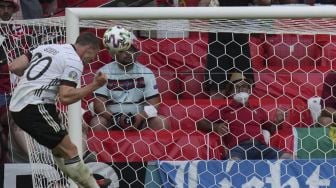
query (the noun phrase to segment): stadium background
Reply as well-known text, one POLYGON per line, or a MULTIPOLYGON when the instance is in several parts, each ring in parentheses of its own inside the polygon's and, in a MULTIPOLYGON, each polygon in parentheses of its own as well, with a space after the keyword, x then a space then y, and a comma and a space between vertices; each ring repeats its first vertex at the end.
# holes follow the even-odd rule
MULTIPOLYGON (((98 161, 112 165, 119 177, 123 177, 124 186, 131 185, 135 186, 134 182, 140 183, 145 181, 145 177, 141 176, 149 161, 164 160, 172 161, 177 160, 202 160, 223 159, 224 155, 222 146, 219 137, 214 134, 205 134, 196 130, 195 122, 208 114, 227 101, 210 99, 203 89, 204 78, 202 74, 192 74, 204 72, 205 58, 207 51, 207 33, 190 32, 188 39, 150 39, 138 37, 143 54, 138 61, 151 68, 158 76, 158 84, 163 101, 160 107, 160 113, 169 117, 172 124, 172 130, 155 132, 156 131, 126 132, 90 132, 88 142, 89 148, 98 153, 98 161), (120 174, 132 171, 138 173, 138 178, 128 180, 125 175, 120 174)), ((287 121, 289 127, 270 139, 270 145, 293 152, 295 140, 292 127, 309 127, 314 123, 307 105, 307 99, 321 95, 322 85, 327 72, 334 70, 336 53, 334 44, 336 39, 333 35, 266 34, 252 34, 249 43, 251 54, 252 68, 259 74, 255 74, 254 98, 250 101, 252 105, 261 106, 271 113, 279 105, 290 108, 287 121)), ((96 62, 86 67, 82 82, 87 83, 92 80, 94 72, 112 59, 102 50, 96 62)), ((106 2, 102 1, 84 1, 80 6, 94 7, 106 2)), ((88 110, 92 95, 82 102, 82 109, 88 110)), ((187 6, 193 6, 196 2, 188 2, 187 6)), ((100 37, 103 31, 96 31, 100 37)), ((86 112, 83 118, 89 119, 86 112)), ((79 2, 68 2, 75 5, 79 2)), ((63 15, 62 11, 58 15, 63 15)))

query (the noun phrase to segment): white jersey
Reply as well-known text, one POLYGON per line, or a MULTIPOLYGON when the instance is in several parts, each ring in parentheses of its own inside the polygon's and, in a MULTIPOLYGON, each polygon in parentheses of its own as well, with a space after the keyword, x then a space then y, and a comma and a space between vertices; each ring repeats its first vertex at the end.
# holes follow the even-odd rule
POLYGON ((83 70, 83 63, 72 45, 68 44, 52 44, 50 45, 42 45, 31 51, 32 57, 29 66, 25 71, 13 93, 10 104, 10 110, 16 112, 21 110, 29 104, 45 104, 49 103, 54 104, 55 102, 60 84, 66 82, 67 84, 74 85, 78 84, 83 70))
POLYGON ((112 62, 102 67, 99 71, 100 71, 108 75, 108 81, 106 85, 102 87, 95 91, 95 96, 104 96, 109 100, 107 104, 110 110, 114 113, 121 112, 126 113, 130 113, 134 114, 143 111, 144 103, 146 100, 156 96, 159 94, 155 77, 152 71, 148 68, 141 64, 136 62, 132 68, 132 69, 126 72, 118 67, 118 63, 112 62))

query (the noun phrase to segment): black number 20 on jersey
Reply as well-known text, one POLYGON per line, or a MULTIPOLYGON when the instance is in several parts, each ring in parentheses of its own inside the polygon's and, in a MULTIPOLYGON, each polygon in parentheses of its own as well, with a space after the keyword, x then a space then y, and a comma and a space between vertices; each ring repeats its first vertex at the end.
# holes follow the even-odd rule
POLYGON ((53 59, 49 56, 43 57, 41 53, 36 53, 32 58, 30 63, 31 65, 30 64, 26 77, 27 75, 27 80, 35 80, 39 78, 47 71, 51 64, 52 60, 53 59), (33 75, 34 71, 34 67, 36 71, 36 66, 42 63, 45 64, 42 70, 36 73, 36 75, 33 75))

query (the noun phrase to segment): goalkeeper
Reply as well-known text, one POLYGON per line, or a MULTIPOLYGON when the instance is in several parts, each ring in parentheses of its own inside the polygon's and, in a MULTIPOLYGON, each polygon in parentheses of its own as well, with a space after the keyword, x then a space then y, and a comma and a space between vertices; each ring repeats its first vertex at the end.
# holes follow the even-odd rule
POLYGON ((115 56, 116 61, 110 63, 102 67, 99 71, 108 75, 108 80, 107 84, 95 91, 95 98, 93 102, 95 115, 91 121, 90 124, 93 130, 106 130, 110 129, 119 130, 138 130, 149 127, 154 130, 168 128, 169 125, 165 119, 157 113, 157 107, 161 101, 155 77, 153 73, 150 69, 139 63, 136 60, 139 54, 138 50, 134 44, 135 40, 133 38, 133 44, 128 50, 116 52, 116 54, 110 54, 115 56))
MULTIPOLYGON (((46 45, 42 45, 31 51, 19 57, 9 64, 9 70, 15 74, 21 77, 19 82, 12 96, 9 109, 16 124, 23 130, 32 136, 39 144, 43 145, 52 150, 55 162, 59 168, 79 185, 86 188, 98 188, 99 186, 89 169, 83 162, 79 155, 76 147, 72 142, 64 126, 61 125, 56 109, 56 99, 58 96, 62 103, 67 105, 77 102, 92 92, 106 83, 107 79, 105 74, 99 73, 95 77, 93 82, 81 88, 76 88, 77 83, 79 83, 82 73, 84 64, 89 63, 95 58, 100 48, 100 41, 93 33, 82 33, 77 39, 74 45, 69 44, 55 45, 57 44, 46 45)), ((99 182, 104 186, 111 183, 110 181, 99 182)))

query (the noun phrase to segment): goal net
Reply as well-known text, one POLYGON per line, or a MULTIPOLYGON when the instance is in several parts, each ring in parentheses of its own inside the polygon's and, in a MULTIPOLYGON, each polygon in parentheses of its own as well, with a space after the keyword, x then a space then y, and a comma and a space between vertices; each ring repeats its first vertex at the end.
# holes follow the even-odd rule
MULTIPOLYGON (((303 186, 307 187, 330 186, 335 176, 333 168, 335 156, 333 138, 334 130, 331 123, 322 126, 317 121, 328 100, 336 100, 331 93, 333 84, 324 85, 335 68, 336 46, 335 7, 282 7, 238 7, 226 8, 222 7, 202 8, 126 8, 68 9, 66 17, 28 21, 16 21, 9 24, 27 27, 32 32, 24 32, 22 36, 33 38, 32 43, 15 43, 16 47, 24 51, 45 43, 73 43, 80 31, 92 31, 100 38, 109 26, 120 25, 131 30, 137 36, 136 43, 141 54, 137 58, 138 63, 149 69, 155 77, 151 84, 154 90, 158 90, 161 102, 158 108, 158 115, 169 125, 168 129, 153 130, 147 129, 131 131, 109 127, 104 130, 96 128, 104 122, 92 123, 93 119, 102 113, 94 110, 96 95, 90 95, 80 102, 66 108, 60 107, 63 114, 68 113, 69 132, 82 154, 84 159, 99 180, 103 177, 112 179, 111 187, 258 187, 303 186), (247 105, 238 108, 232 106, 236 99, 234 72, 242 73, 251 86, 247 105), (248 148, 240 144, 239 156, 244 156, 248 159, 236 161, 229 160, 237 143, 250 145, 248 148), (223 136, 215 126, 220 122, 227 122, 230 132, 223 136), (215 127, 208 130, 199 130, 197 122, 205 120, 215 127), (271 160, 267 157, 268 146, 279 152, 271 160), (277 160, 283 152, 292 155, 296 159, 277 160), (275 129, 262 128, 269 124, 275 125, 275 129), (258 143, 266 147, 254 149, 258 143), (322 91, 325 86, 330 93, 322 91)), ((50 173, 43 169, 39 168, 39 164, 48 164, 55 169, 50 151, 44 149, 28 138, 29 158, 33 171, 34 187, 61 186, 47 183, 60 180, 65 185, 64 177, 55 170, 50 173)), ((113 61, 115 57, 102 48, 93 64, 85 65, 82 80, 82 86, 90 83, 99 69, 113 61)), ((149 72, 134 72, 125 75, 135 87, 139 77, 143 78, 149 72)), ((125 93, 130 92, 118 81, 113 87, 113 83, 118 75, 111 73, 109 77, 110 89, 114 87, 125 93)), ((134 88, 145 97, 140 101, 132 101, 132 105, 142 105, 150 103, 151 96, 146 97, 144 88, 134 88)), ((109 102, 113 103, 121 97, 113 93, 109 102)), ((12 35, 8 31, 4 31, 5 36, 12 35)), ((14 52, 13 58, 19 54, 14 52)))

